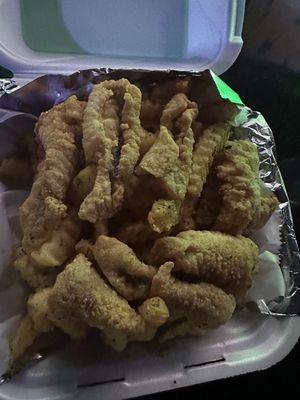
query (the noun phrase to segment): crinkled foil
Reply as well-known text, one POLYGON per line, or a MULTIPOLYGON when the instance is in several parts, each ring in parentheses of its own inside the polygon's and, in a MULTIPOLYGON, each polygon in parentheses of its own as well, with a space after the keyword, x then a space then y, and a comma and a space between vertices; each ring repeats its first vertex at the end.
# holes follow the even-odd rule
MULTIPOLYGON (((122 77, 126 77, 136 84, 148 85, 177 76, 191 76, 195 90, 192 94, 194 98, 201 99, 201 104, 209 105, 220 101, 221 97, 211 75, 207 70, 202 73, 188 73, 172 71, 153 71, 149 72, 137 70, 133 71, 102 69, 95 69, 91 70, 80 71, 70 75, 46 75, 38 78, 18 90, 14 81, 8 79, 0 80, 0 95, 5 93, 0 99, 0 113, 8 109, 19 112, 32 114, 37 116, 42 112, 61 102, 71 95, 76 94, 79 99, 85 99, 90 92, 93 84, 98 83, 106 79, 118 79, 122 77)), ((295 235, 289 200, 276 160, 276 151, 274 139, 272 132, 266 121, 260 113, 252 110, 245 106, 238 106, 239 112, 234 122, 236 138, 249 138, 258 146, 261 160, 261 177, 276 194, 280 203, 281 217, 281 247, 279 256, 280 265, 286 286, 285 295, 270 300, 262 299, 247 305, 250 309, 263 314, 281 317, 300 315, 300 256, 297 241, 295 235)))

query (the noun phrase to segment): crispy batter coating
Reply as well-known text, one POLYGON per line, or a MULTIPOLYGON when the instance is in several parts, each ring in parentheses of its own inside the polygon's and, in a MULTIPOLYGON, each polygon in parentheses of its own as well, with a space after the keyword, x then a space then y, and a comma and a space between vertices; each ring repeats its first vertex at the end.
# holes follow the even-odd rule
POLYGON ((11 357, 10 363, 12 363, 20 358, 25 352, 34 342, 34 341, 41 333, 35 329, 33 319, 27 314, 22 320, 13 338, 10 343, 11 357))
POLYGON ((98 219, 102 220, 112 216, 121 208, 125 190, 132 185, 133 170, 139 158, 141 141, 145 134, 140 122, 141 96, 140 90, 126 79, 121 79, 117 81, 112 80, 103 82, 95 86, 89 97, 88 103, 84 114, 83 129, 83 144, 87 162, 97 163, 97 172, 93 188, 81 205, 79 214, 81 218, 94 223, 98 219), (119 119, 119 104, 123 101, 121 115, 119 119))
POLYGON ((86 324, 70 315, 63 319, 55 320, 50 310, 48 303, 49 296, 51 295, 53 288, 45 288, 33 294, 29 297, 27 305, 28 309, 28 314, 34 322, 34 326, 37 331, 41 333, 46 332, 53 330, 55 326, 60 328, 66 333, 73 339, 81 339, 85 337, 88 328, 86 324))
POLYGON ((165 237, 157 240, 152 249, 149 258, 151 262, 157 265, 167 261, 173 261, 175 265, 174 271, 214 284, 233 294, 238 295, 244 294, 251 285, 254 272, 258 258, 258 248, 250 239, 240 236, 236 237, 218 232, 202 231, 186 231, 180 233, 175 237, 165 237))
POLYGON ((181 202, 178 200, 169 200, 161 199, 156 201, 153 205, 151 210, 148 215, 148 221, 154 232, 160 233, 163 232, 170 232, 171 228, 179 223, 180 217, 180 210, 181 202))
POLYGON ((112 289, 107 285, 84 255, 78 254, 75 258, 64 270, 57 278, 54 286, 48 300, 51 318, 56 321, 63 320, 72 315, 72 318, 78 319, 90 326, 98 328, 103 331, 104 335, 108 335, 112 332, 119 332, 127 334, 139 333, 144 330, 144 320, 131 308, 126 300, 121 297, 112 289))
POLYGON ((118 293, 129 301, 145 299, 149 292, 152 278, 156 272, 156 268, 145 264, 138 259, 133 251, 125 244, 114 238, 102 235, 100 235, 97 240, 93 248, 93 254, 99 267, 112 286, 118 293))
POLYGON ((13 264, 14 268, 19 271, 22 278, 28 285, 36 289, 48 287, 53 285, 59 272, 61 272, 61 267, 56 268, 52 267, 50 269, 46 268, 40 268, 32 258, 26 254, 25 254, 23 250, 20 250, 18 255, 13 264))
POLYGON ((191 219, 195 211, 195 207, 202 192, 203 187, 205 183, 214 159, 215 154, 222 150, 230 135, 230 126, 227 124, 217 124, 208 128, 199 136, 194 148, 191 173, 187 190, 187 195, 184 201, 182 209, 182 215, 183 223, 181 229, 187 229, 193 226, 191 219))
POLYGON ((249 141, 243 140, 231 141, 227 142, 225 149, 218 157, 218 165, 216 168, 216 173, 220 183, 220 187, 219 192, 222 198, 222 202, 220 211, 215 223, 213 229, 233 234, 241 234, 253 220, 256 210, 260 208, 261 202, 260 192, 259 161, 257 147, 249 141))
POLYGON ((129 245, 140 245, 150 241, 154 240, 160 236, 153 231, 150 226, 146 221, 138 220, 134 222, 128 222, 120 226, 116 233, 116 238, 125 243, 129 245))
POLYGON ((243 233, 249 234, 254 232, 262 228, 267 222, 275 210, 278 206, 279 202, 274 193, 270 189, 269 190, 261 180, 260 182, 260 194, 261 202, 259 208, 255 210, 253 219, 249 224, 246 229, 243 233))
POLYGON ((77 100, 75 96, 72 96, 63 103, 44 113, 42 113, 36 126, 36 134, 42 145, 45 155, 38 167, 36 178, 29 196, 20 208, 20 217, 22 229, 24 235, 22 245, 26 252, 30 252, 39 248, 42 243, 46 241, 51 232, 59 225, 60 221, 66 214, 67 207, 64 203, 65 197, 70 184, 75 174, 77 162, 78 152, 76 145, 76 135, 80 135, 80 128, 82 119, 82 115, 85 103, 77 100))
POLYGON ((77 214, 73 211, 62 220, 60 226, 52 232, 51 237, 45 242, 41 246, 38 250, 31 252, 31 257, 40 268, 45 268, 61 266, 66 261, 74 255, 74 247, 80 236, 81 232, 81 223, 77 216, 77 214))
POLYGON ((144 332, 139 334, 130 336, 128 340, 135 341, 151 341, 155 336, 159 327, 163 325, 167 321, 169 317, 169 313, 168 308, 166 304, 162 298, 158 297, 152 297, 147 299, 140 305, 138 309, 138 313, 142 316, 145 321, 145 327, 144 332))
POLYGON ((221 289, 211 284, 202 282, 198 283, 190 283, 177 279, 170 274, 174 266, 173 262, 167 262, 161 266, 152 281, 151 292, 151 296, 159 296, 164 300, 171 311, 182 312, 186 315, 187 319, 191 321, 198 326, 202 328, 215 328, 224 323, 231 317, 235 307, 235 301, 233 296, 227 294, 221 289))
POLYGON ((97 169, 95 164, 90 164, 84 168, 77 174, 73 180, 71 188, 71 194, 73 203, 78 206, 82 203, 86 196, 90 193, 93 188, 94 183, 96 178, 97 169))

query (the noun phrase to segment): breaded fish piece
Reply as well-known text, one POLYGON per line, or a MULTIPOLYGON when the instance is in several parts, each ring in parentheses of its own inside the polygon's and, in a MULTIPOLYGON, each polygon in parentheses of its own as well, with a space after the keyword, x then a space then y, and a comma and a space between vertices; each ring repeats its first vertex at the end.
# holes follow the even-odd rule
POLYGON ((197 115, 198 109, 196 103, 190 102, 184 94, 181 93, 174 96, 168 103, 163 111, 161 119, 161 129, 156 141, 140 162, 136 172, 141 174, 146 173, 152 175, 156 180, 157 189, 160 198, 158 204, 154 203, 148 217, 148 221, 155 232, 159 233, 168 231, 173 226, 177 224, 179 220, 181 204, 186 194, 192 164, 192 160, 194 137, 191 126, 197 115), (169 205, 174 212, 171 214, 168 210, 169 205), (177 201, 170 204, 169 200, 177 201))
POLYGON ((122 296, 129 301, 145 299, 149 292, 152 278, 156 272, 156 268, 150 265, 146 265, 138 259, 132 249, 125 244, 115 238, 102 235, 100 235, 97 240, 93 248, 93 254, 99 267, 114 289, 122 296))
POLYGON ((187 319, 202 328, 215 328, 225 323, 231 317, 235 307, 235 301, 233 296, 227 294, 221 289, 211 284, 202 282, 198 283, 190 283, 177 279, 170 274, 174 266, 173 262, 167 262, 161 266, 152 281, 151 292, 151 296, 160 296, 166 303, 170 312, 183 313, 187 319))
POLYGON ((238 295, 243 295, 251 285, 253 276, 258 259, 258 248, 254 242, 247 238, 240 236, 236 237, 218 232, 202 231, 186 231, 180 233, 175 237, 165 237, 157 240, 151 250, 149 257, 149 261, 155 265, 159 265, 167 261, 173 261, 175 265, 174 271, 178 272, 205 282, 212 283, 228 292, 238 295))
POLYGON ((98 219, 102 220, 111 217, 121 208, 126 187, 132 184, 133 171, 139 158, 141 141, 144 131, 140 122, 141 96, 140 90, 126 79, 105 81, 95 86, 89 97, 88 103, 84 114, 83 127, 83 145, 86 157, 87 163, 97 163, 97 172, 93 188, 81 205, 79 213, 80 218, 85 219, 93 223, 98 219), (121 111, 119 108, 123 101, 121 111))
POLYGON ((75 258, 64 270, 57 278, 54 286, 48 300, 51 319, 58 321, 66 319, 71 315, 73 319, 78 319, 90 326, 100 329, 106 337, 113 333, 131 334, 143 332, 145 323, 141 316, 137 314, 133 308, 131 308, 127 301, 118 295, 112 288, 107 285, 84 255, 78 254, 75 258))
POLYGON ((216 174, 220 184, 219 193, 222 198, 222 202, 219 214, 212 229, 233 234, 241 234, 247 227, 253 219, 256 211, 261 206, 259 168, 259 160, 257 148, 251 141, 242 140, 236 141, 228 141, 224 150, 218 157, 218 165, 216 168, 216 174))
POLYGON ((59 225, 61 219, 66 216, 67 206, 64 202, 67 191, 75 174, 78 160, 78 151, 76 145, 76 138, 81 136, 81 126, 83 111, 86 103, 78 101, 75 96, 72 96, 64 102, 46 112, 42 113, 36 125, 36 135, 41 144, 45 155, 39 165, 35 180, 30 194, 20 208, 20 216, 21 224, 24 236, 22 242, 22 246, 28 254, 33 250, 38 249, 41 245, 50 236, 52 231, 59 225))
POLYGON ((182 222, 180 227, 183 230, 193 227, 193 217, 198 200, 201 195, 203 187, 206 181, 215 156, 218 152, 222 150, 229 137, 231 132, 229 124, 223 124, 219 124, 213 125, 204 130, 202 134, 199 135, 194 147, 191 172, 188 185, 186 198, 184 200, 181 213, 182 217, 182 222))

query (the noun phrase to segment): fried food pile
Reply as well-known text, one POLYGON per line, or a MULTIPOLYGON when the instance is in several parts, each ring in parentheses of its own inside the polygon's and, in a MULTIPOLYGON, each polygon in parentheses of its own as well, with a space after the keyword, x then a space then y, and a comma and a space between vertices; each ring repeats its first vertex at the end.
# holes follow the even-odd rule
POLYGON ((23 237, 21 245, 15 252, 14 266, 32 289, 27 305, 27 314, 22 321, 11 343, 12 360, 19 359, 41 334, 59 329, 75 340, 84 338, 92 327, 100 332, 103 342, 117 350, 122 350, 132 341, 168 340, 177 336, 200 335, 229 321, 235 309, 236 300, 243 297, 252 283, 258 259, 258 247, 247 235, 259 229, 266 223, 278 204, 276 197, 259 178, 259 158, 256 146, 249 141, 232 139, 232 129, 228 119, 233 106, 221 103, 208 109, 190 99, 191 83, 188 78, 180 78, 144 88, 124 79, 107 80, 95 85, 87 100, 82 102, 73 95, 64 102, 41 114, 35 129, 38 161, 30 194, 19 210, 23 237))

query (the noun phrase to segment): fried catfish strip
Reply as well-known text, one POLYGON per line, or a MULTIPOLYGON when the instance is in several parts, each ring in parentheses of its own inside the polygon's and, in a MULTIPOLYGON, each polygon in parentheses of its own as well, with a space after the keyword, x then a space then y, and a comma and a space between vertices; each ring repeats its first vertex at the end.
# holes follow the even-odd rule
POLYGON ((211 284, 202 282, 198 283, 190 283, 177 279, 170 274, 174 266, 173 262, 167 262, 161 266, 152 281, 151 291, 151 295, 161 297, 166 303, 170 312, 183 313, 189 321, 202 328, 215 328, 227 322, 230 318, 235 308, 235 301, 233 296, 227 294, 221 289, 211 284))
POLYGON ((102 235, 100 235, 97 240, 93 248, 93 254, 99 267, 112 286, 118 293, 129 301, 145 299, 149 292, 152 278, 156 272, 156 268, 145 264, 138 259, 132 249, 125 244, 114 238, 102 235))
POLYGON ((50 110, 41 114, 36 126, 36 134, 44 151, 45 155, 38 167, 38 171, 29 196, 20 208, 20 217, 22 229, 24 235, 22 245, 26 252, 28 253, 39 248, 42 243, 46 241, 51 232, 59 225, 61 219, 66 215, 67 207, 64 203, 67 191, 76 171, 78 156, 78 151, 76 145, 76 136, 80 136, 82 117, 85 103, 77 100, 75 96, 72 96, 63 103, 54 107, 50 110))
POLYGON ((141 316, 136 313, 134 309, 130 307, 127 301, 121 297, 111 288, 107 285, 84 255, 78 254, 75 258, 64 270, 57 278, 48 300, 50 312, 50 318, 57 322, 65 319, 72 315, 73 319, 80 320, 91 327, 99 328, 108 339, 111 335, 124 334, 132 334, 142 332, 144 329, 145 323, 141 316))
POLYGON ((227 124, 217 124, 209 127, 203 133, 199 135, 194 147, 191 172, 187 190, 187 195, 184 201, 181 212, 182 218, 181 230, 185 230, 193 227, 193 217, 198 200, 201 195, 203 187, 206 181, 216 153, 222 150, 230 135, 230 126, 227 124))
POLYGON ((178 222, 180 213, 180 207, 186 193, 191 169, 194 138, 191 125, 196 117, 198 109, 196 104, 189 101, 184 94, 177 94, 172 98, 163 111, 161 119, 161 129, 156 141, 140 162, 136 172, 140 174, 149 174, 155 178, 157 182, 157 189, 160 193, 161 198, 158 205, 155 202, 149 215, 148 220, 153 230, 159 233, 167 231, 178 222), (168 210, 170 205, 174 212, 171 219, 168 210), (168 200, 174 200, 177 202, 169 203, 168 200))
POLYGON ((259 208, 255 210, 253 219, 252 220, 244 232, 247 234, 252 233, 262 228, 267 222, 279 204, 278 200, 272 191, 266 187, 264 183, 260 180, 260 196, 261 202, 259 208))
POLYGON ((154 245, 149 256, 149 261, 155 265, 159 265, 164 262, 169 261, 173 261, 175 265, 174 271, 183 273, 185 275, 214 284, 228 292, 238 295, 243 295, 251 285, 253 276, 258 259, 258 248, 254 242, 247 238, 240 236, 236 237, 219 232, 201 231, 187 231, 179 233, 176 237, 165 237, 157 240, 154 245))
POLYGON ((97 167, 97 172, 93 188, 81 205, 79 214, 81 218, 93 222, 111 217, 121 208, 126 187, 130 186, 134 168, 139 158, 141 138, 144 132, 140 122, 141 94, 140 90, 126 79, 121 79, 117 81, 112 80, 103 82, 95 86, 89 97, 88 103, 84 114, 83 127, 83 145, 86 157, 87 163, 95 163, 97 167), (120 113, 120 104, 122 109, 120 113))
POLYGON ((227 142, 225 149, 218 157, 218 165, 216 168, 216 174, 220 184, 219 192, 222 198, 222 202, 220 211, 215 223, 213 229, 233 234, 241 234, 253 220, 256 210, 260 208, 261 202, 260 192, 259 161, 257 147, 249 141, 243 140, 231 141, 227 142))

